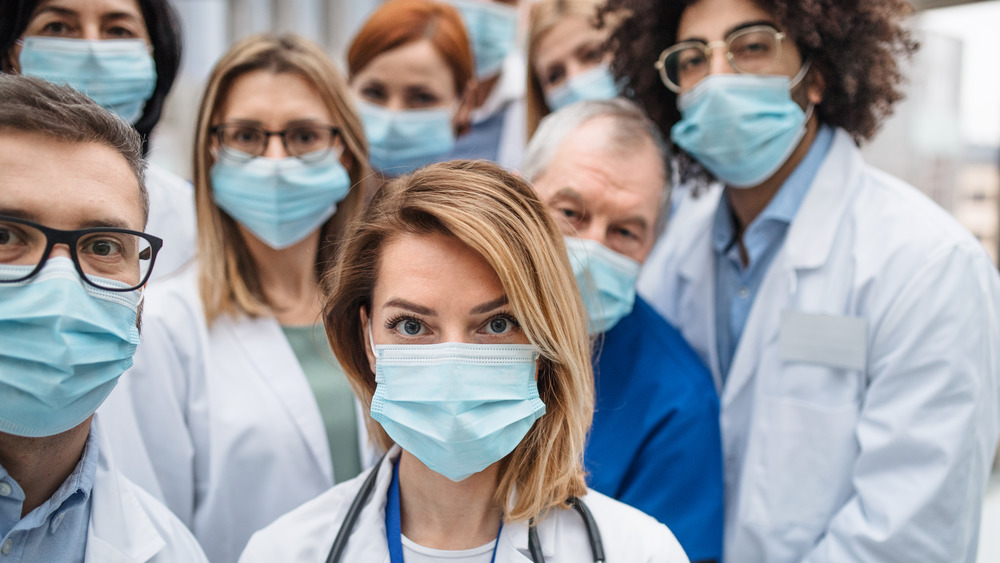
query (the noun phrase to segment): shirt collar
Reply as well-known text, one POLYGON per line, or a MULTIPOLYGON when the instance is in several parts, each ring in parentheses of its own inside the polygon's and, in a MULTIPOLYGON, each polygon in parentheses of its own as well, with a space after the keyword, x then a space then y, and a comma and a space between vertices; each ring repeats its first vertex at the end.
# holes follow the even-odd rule
MULTIPOLYGON (((58 516, 88 501, 92 491, 97 468, 98 456, 99 449, 95 435, 92 431, 88 436, 81 457, 74 470, 51 497, 24 517, 20 526, 24 529, 32 529, 44 525, 51 520, 54 526, 58 526, 58 516)), ((8 476, 8 472, 0 465, 0 478, 8 476)), ((24 498, 23 491, 18 490, 22 503, 24 498)))
MULTIPOLYGON (((789 176, 763 211, 745 231, 750 232, 757 225, 769 222, 777 222, 787 226, 792 222, 832 144, 834 131, 829 125, 820 125, 816 137, 804 158, 789 176)), ((719 254, 725 253, 736 239, 736 220, 727 197, 723 193, 713 219, 712 238, 713 249, 719 254)))

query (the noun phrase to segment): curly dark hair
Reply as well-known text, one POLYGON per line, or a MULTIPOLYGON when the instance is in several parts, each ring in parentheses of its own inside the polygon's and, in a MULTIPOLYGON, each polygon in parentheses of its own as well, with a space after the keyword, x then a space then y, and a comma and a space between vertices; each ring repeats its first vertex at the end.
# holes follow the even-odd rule
MULTIPOLYGON (((826 124, 845 129, 858 142, 870 139, 892 111, 893 105, 903 97, 899 87, 903 79, 898 64, 900 58, 911 54, 918 46, 902 22, 913 10, 907 0, 752 0, 756 5, 774 16, 777 23, 794 41, 802 55, 826 79, 823 100, 816 109, 819 119, 826 124)), ((612 68, 617 77, 625 79, 629 87, 626 93, 640 103, 669 139, 670 128, 681 118, 676 107, 676 95, 663 85, 653 65, 662 51, 676 42, 676 33, 683 10, 699 0, 609 0, 606 11, 626 10, 629 15, 613 34, 611 42, 617 46, 612 68)))

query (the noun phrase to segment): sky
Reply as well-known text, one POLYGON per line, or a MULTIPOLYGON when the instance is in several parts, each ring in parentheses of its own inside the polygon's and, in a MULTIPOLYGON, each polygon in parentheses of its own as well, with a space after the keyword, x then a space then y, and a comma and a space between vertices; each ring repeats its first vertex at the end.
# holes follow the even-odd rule
POLYGON ((960 6, 926 11, 921 15, 917 25, 926 30, 958 38, 964 41, 964 52, 961 72, 960 115, 962 136, 966 142, 1000 147, 1000 31, 1000 0, 991 0, 960 6))

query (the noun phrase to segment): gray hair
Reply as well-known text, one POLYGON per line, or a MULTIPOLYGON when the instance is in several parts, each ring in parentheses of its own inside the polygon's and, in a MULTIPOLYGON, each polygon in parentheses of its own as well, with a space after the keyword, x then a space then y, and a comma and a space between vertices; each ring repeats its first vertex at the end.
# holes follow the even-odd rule
POLYGON ((606 100, 591 100, 578 102, 550 114, 541 121, 538 128, 527 145, 521 172, 532 183, 547 170, 559 149, 572 132, 595 118, 607 117, 612 119, 614 126, 607 140, 607 150, 615 156, 630 154, 646 140, 651 141, 660 157, 662 177, 666 180, 657 216, 656 232, 661 234, 669 214, 670 197, 672 185, 668 168, 669 154, 667 146, 658 128, 635 103, 623 98, 606 100))
POLYGON ((145 183, 145 164, 140 136, 132 126, 97 104, 84 94, 67 86, 60 86, 35 77, 0 73, 0 132, 13 131, 28 133, 36 133, 63 141, 81 143, 92 142, 101 144, 113 149, 123 156, 137 180, 144 223, 148 219, 149 207, 149 198, 145 183))

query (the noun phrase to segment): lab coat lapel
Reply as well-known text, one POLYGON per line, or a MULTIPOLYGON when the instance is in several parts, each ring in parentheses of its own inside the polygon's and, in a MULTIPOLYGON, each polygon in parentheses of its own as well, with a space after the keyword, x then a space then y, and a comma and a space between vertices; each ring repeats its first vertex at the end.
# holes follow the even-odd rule
POLYGON ((853 140, 845 131, 837 129, 834 141, 789 229, 785 243, 766 274, 752 307, 741 339, 738 345, 721 399, 723 408, 732 403, 755 372, 762 352, 774 344, 780 333, 781 312, 794 307, 799 275, 803 271, 819 267, 826 263, 847 204, 862 183, 860 176, 863 165, 853 140))
POLYGON ((691 237, 679 258, 678 307, 676 323, 686 340, 694 346, 696 351, 712 372, 717 391, 722 388, 722 376, 716 348, 715 305, 715 264, 714 255, 711 245, 711 221, 700 223, 697 229, 686 232, 674 231, 673 236, 691 237))
POLYGON ((227 317, 218 319, 219 327, 230 332, 242 350, 252 371, 265 380, 281 403, 301 434, 317 464, 333 483, 332 463, 324 425, 316 401, 305 375, 279 325, 274 318, 268 317, 254 319, 242 318, 236 322, 227 317))
POLYGON ((142 563, 148 561, 166 546, 166 542, 160 535, 131 490, 123 486, 122 476, 115 468, 108 439, 101 433, 96 417, 91 432, 97 432, 99 456, 91 498, 92 502, 85 556, 85 563, 142 563))

